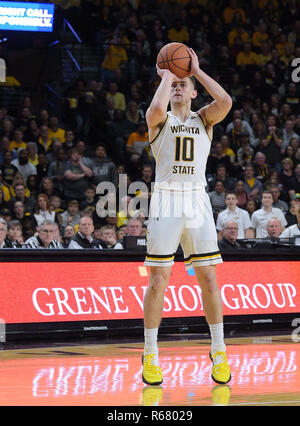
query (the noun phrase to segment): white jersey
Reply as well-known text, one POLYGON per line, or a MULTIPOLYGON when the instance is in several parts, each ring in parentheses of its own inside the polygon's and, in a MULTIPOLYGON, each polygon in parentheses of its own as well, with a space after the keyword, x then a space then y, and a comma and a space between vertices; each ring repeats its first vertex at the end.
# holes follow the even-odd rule
POLYGON ((273 207, 271 211, 269 212, 264 210, 264 208, 254 211, 251 217, 251 221, 252 229, 253 227, 256 231, 256 238, 266 238, 268 237, 267 226, 268 222, 272 219, 277 219, 280 223, 283 228, 287 225, 287 222, 284 215, 280 209, 276 208, 273 207))
POLYGON ((197 184, 203 188, 207 184, 205 175, 207 159, 211 148, 211 142, 201 118, 196 112, 191 112, 184 123, 177 117, 168 112, 167 117, 157 136, 150 143, 153 154, 156 161, 156 183, 160 184, 165 183, 170 184, 174 183, 183 185, 187 182, 191 183, 193 186, 197 184))
POLYGON ((246 210, 241 209, 236 206, 234 211, 230 211, 229 208, 219 213, 217 219, 216 227, 218 231, 222 231, 224 229, 227 222, 231 221, 235 222, 238 226, 238 234, 237 239, 245 239, 245 230, 251 228, 251 222, 249 214, 246 210))

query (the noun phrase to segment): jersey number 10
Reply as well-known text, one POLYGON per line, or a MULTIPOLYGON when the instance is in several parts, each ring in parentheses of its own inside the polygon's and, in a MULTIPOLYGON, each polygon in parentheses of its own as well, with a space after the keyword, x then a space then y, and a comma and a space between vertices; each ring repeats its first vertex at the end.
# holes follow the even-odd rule
POLYGON ((175 161, 194 161, 194 138, 190 137, 184 137, 182 138, 179 136, 176 137, 175 148, 175 161))

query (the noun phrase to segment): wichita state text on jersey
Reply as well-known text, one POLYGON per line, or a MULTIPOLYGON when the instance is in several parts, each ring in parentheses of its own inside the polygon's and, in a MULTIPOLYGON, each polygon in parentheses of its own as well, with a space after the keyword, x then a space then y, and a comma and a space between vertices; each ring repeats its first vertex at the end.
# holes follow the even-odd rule
POLYGON ((206 182, 205 174, 207 159, 210 151, 211 143, 206 130, 200 117, 196 112, 190 112, 189 116, 184 123, 177 117, 168 112, 167 117, 160 131, 154 140, 150 142, 152 151, 156 162, 156 182, 160 183, 165 182, 189 182, 198 183, 205 186, 206 182))

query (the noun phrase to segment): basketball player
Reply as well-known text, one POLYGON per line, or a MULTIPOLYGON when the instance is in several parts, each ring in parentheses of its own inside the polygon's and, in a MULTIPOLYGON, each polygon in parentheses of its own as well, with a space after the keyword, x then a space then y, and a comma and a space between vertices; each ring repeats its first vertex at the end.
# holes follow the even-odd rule
POLYGON ((226 357, 226 348, 224 342, 222 303, 220 292, 217 284, 215 268, 222 260, 218 247, 216 230, 209 198, 205 190, 206 182, 205 174, 207 158, 209 154, 213 132, 213 126, 225 118, 232 106, 232 99, 221 86, 200 69, 197 54, 189 48, 191 59, 191 71, 188 77, 181 79, 166 69, 157 69, 161 82, 146 113, 150 144, 156 161, 156 181, 151 201, 149 220, 147 232, 147 253, 144 265, 150 267, 149 285, 144 298, 144 333, 145 341, 143 359, 143 382, 149 385, 157 385, 162 383, 163 379, 158 359, 157 337, 162 315, 164 300, 164 294, 168 284, 176 251, 180 242, 183 250, 186 269, 194 268, 197 280, 201 288, 205 314, 210 330, 212 343, 209 355, 212 362, 212 377, 215 382, 222 384, 227 383, 231 377, 226 357), (195 78, 206 90, 214 100, 196 112, 191 112, 191 101, 196 98, 195 78), (181 205, 182 214, 177 214, 181 205), (171 111, 167 111, 170 101, 171 111))

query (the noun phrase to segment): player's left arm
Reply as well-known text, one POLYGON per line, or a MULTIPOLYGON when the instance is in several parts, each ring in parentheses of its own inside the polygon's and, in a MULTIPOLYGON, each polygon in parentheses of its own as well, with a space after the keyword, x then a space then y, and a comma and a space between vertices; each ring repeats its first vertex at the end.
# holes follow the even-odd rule
POLYGON ((207 130, 211 128, 216 124, 222 121, 226 117, 230 110, 232 106, 232 100, 229 94, 222 88, 220 84, 210 77, 202 70, 200 69, 199 62, 197 55, 190 47, 189 52, 191 56, 191 71, 190 75, 193 75, 200 83, 214 100, 209 104, 203 107, 197 112, 201 117, 207 130))

